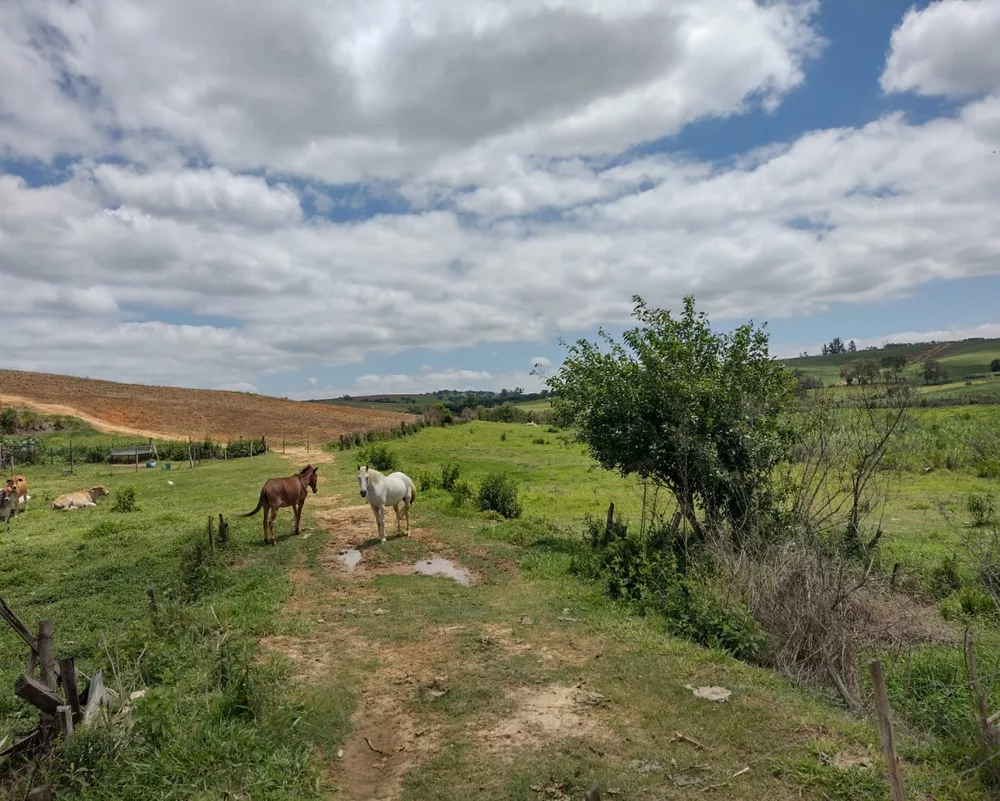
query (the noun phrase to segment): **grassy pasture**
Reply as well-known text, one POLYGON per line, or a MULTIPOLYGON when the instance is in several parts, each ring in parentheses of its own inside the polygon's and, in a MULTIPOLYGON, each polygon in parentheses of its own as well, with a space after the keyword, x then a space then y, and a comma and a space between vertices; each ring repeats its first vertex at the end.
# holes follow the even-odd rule
MULTIPOLYGON (((292 472, 293 465, 276 454, 169 471, 79 465, 73 477, 50 465, 24 469, 31 486, 31 510, 11 522, 0 592, 30 626, 43 616, 55 619, 57 656, 72 651, 86 674, 115 662, 124 690, 151 688, 136 706, 134 736, 115 760, 110 739, 95 734, 71 743, 53 768, 69 798, 345 798, 353 779, 335 753, 358 740, 364 681, 373 696, 398 700, 402 731, 427 731, 433 742, 400 778, 405 799, 543 798, 534 788, 561 787, 574 798, 594 779, 630 798, 677 797, 691 779, 691 789, 728 781, 725 798, 886 798, 876 728, 848 717, 826 694, 794 686, 772 673, 667 636, 662 621, 636 616, 569 572, 584 515, 604 516, 609 501, 634 522, 641 509, 642 487, 598 469, 562 432, 543 426, 475 422, 432 429, 387 444, 413 477, 454 461, 473 486, 488 472, 506 470, 519 480, 524 511, 522 520, 497 522, 437 488, 421 493, 413 510, 414 538, 394 539, 373 545, 374 520, 353 535, 372 565, 387 568, 434 555, 450 557, 480 576, 475 586, 390 571, 362 583, 331 569, 327 555, 345 534, 317 518, 324 508, 358 504, 354 451, 320 467, 320 494, 306 502, 305 538, 291 539, 290 510, 279 513, 277 548, 263 547, 260 520, 234 517, 253 508, 263 479, 292 472), (500 755, 482 747, 481 737, 523 714, 521 699, 554 686, 582 683, 608 700, 595 713, 607 738, 599 743, 561 735, 541 745, 529 736, 500 755), (113 496, 99 500, 99 508, 57 514, 47 504, 55 494, 96 484, 137 486, 139 512, 112 512, 113 496), (285 684, 298 663, 252 647, 263 636, 317 644, 323 669, 305 683, 285 684), (231 542, 212 558, 195 554, 209 516, 222 511, 232 523, 231 542), (695 699, 685 685, 725 685, 735 695, 720 706, 695 699), (401 658, 420 679, 415 685, 386 672, 401 658), (440 674, 447 692, 429 699, 424 688, 440 674), (151 585, 161 608, 154 620, 144 594, 151 585), (698 740, 704 751, 673 739, 675 730, 698 740)), ((1000 490, 996 478, 976 476, 970 442, 977 427, 997 424, 1000 408, 928 409, 895 467, 898 479, 883 520, 887 555, 923 576, 957 546, 968 492, 1000 490)), ((898 722, 913 797, 970 799, 986 797, 949 762, 941 747, 898 722)), ((33 715, 10 692, 0 695, 0 738, 31 727, 33 715)), ((11 689, 26 649, 9 633, 0 638, 0 682, 11 689)), ((894 708, 903 707, 912 670, 905 659, 887 662, 894 708)), ((23 797, 23 785, 10 776, 0 786, 0 798, 23 797)), ((956 703, 923 710, 936 719, 956 703)))
MULTIPOLYGON (((310 729, 310 714, 343 720, 339 695, 317 710, 297 709, 272 688, 274 677, 248 660, 254 640, 273 631, 275 613, 291 589, 286 577, 293 547, 264 548, 259 517, 244 521, 233 514, 252 510, 264 479, 290 473, 288 462, 274 455, 167 471, 78 464, 73 475, 45 466, 23 468, 32 495, 28 511, 14 518, 10 535, 4 537, 0 593, 29 627, 45 616, 54 619, 56 657, 72 653, 85 676, 100 668, 114 691, 150 688, 135 712, 136 731, 142 732, 117 762, 109 758, 116 747, 111 736, 80 734, 56 768, 68 798, 218 798, 245 795, 272 798, 312 798, 311 747, 318 736, 310 729), (99 500, 97 508, 58 512, 48 505, 57 494, 103 483, 113 494, 99 500), (231 521, 231 542, 212 556, 195 552, 197 545, 207 544, 207 517, 221 512, 231 521), (138 512, 113 512, 114 489, 125 484, 137 487, 138 512), (155 618, 150 614, 146 587, 155 589, 159 609, 155 618), (243 707, 246 694, 259 706, 256 719, 243 707), (294 716, 306 714, 305 727, 291 727, 294 716)), ((0 740, 32 728, 34 711, 12 694, 13 683, 25 664, 26 648, 5 626, 0 643, 0 740)), ((5 776, 0 786, 0 798, 23 797, 23 777, 5 776)))

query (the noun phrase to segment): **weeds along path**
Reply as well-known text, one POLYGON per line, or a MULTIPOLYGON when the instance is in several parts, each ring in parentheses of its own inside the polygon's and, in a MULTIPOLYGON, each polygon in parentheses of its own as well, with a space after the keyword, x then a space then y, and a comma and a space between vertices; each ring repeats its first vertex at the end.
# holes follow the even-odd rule
MULTIPOLYGON (((769 674, 667 638, 655 623, 630 617, 583 583, 542 566, 525 575, 519 565, 527 549, 480 536, 482 523, 414 506, 411 537, 396 535, 393 512, 388 513, 386 543, 379 542, 371 509, 349 490, 347 476, 330 468, 327 480, 351 499, 321 493, 306 503, 307 523, 290 575, 293 590, 277 621, 279 634, 263 638, 260 645, 288 665, 297 691, 312 715, 322 792, 325 798, 457 801, 478 798, 577 799, 597 780, 609 798, 697 798, 714 785, 727 798, 822 798, 843 781, 879 784, 877 740, 823 704, 795 692, 769 674), (694 698, 690 686, 722 685, 734 691, 731 700, 721 704, 694 698), (451 574, 420 575, 439 566, 453 569, 451 574), (811 789, 802 785, 803 774, 821 783, 811 789)), ((313 453, 285 453, 294 466, 317 461, 313 453)))

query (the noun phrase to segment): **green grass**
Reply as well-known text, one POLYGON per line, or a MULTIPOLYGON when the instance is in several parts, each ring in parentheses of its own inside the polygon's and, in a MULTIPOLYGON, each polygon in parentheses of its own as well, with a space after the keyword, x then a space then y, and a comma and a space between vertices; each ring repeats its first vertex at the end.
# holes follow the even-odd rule
MULTIPOLYGON (((269 476, 289 474, 288 462, 271 455, 170 471, 79 465, 71 477, 46 466, 19 470, 27 477, 31 499, 28 512, 16 516, 4 544, 5 567, 0 580, 0 593, 32 630, 43 617, 55 621, 55 657, 72 654, 85 676, 100 668, 112 689, 126 693, 143 686, 149 694, 135 706, 136 735, 117 759, 110 758, 114 738, 98 729, 70 741, 50 769, 62 785, 74 787, 74 798, 221 798, 253 791, 256 798, 315 798, 308 727, 291 728, 294 717, 307 713, 279 691, 279 674, 252 661, 252 646, 257 637, 273 632, 276 612, 291 588, 285 575, 294 551, 293 547, 264 548, 259 516, 245 521, 233 515, 253 509, 262 482, 269 476), (58 512, 48 506, 55 495, 100 483, 112 490, 127 483, 137 487, 139 512, 112 512, 113 495, 99 500, 98 508, 58 512), (198 546, 207 545, 207 518, 221 512, 231 521, 231 541, 214 554, 197 554, 198 546), (159 610, 155 617, 150 613, 146 587, 155 589, 159 610), (226 681, 220 671, 225 662, 238 680, 226 681)), ((30 729, 35 719, 31 708, 8 692, 0 693, 0 739, 30 729)), ((0 639, 0 681, 9 691, 26 661, 27 649, 9 630, 0 639)), ((343 710, 327 706, 315 713, 343 719, 343 710)), ((13 793, 19 782, 8 776, 3 784, 13 793)))
MULTIPOLYGON (((569 564, 579 541, 582 514, 604 515, 609 499, 635 521, 641 505, 641 489, 634 483, 594 470, 579 447, 563 444, 559 434, 532 427, 476 423, 466 426, 422 431, 418 436, 391 444, 405 471, 416 476, 426 471, 439 473, 442 462, 455 461, 473 485, 490 471, 508 471, 521 482, 524 519, 483 525, 473 508, 454 509, 446 492, 431 489, 417 500, 421 523, 466 548, 484 547, 518 560, 523 577, 504 583, 493 610, 508 622, 524 611, 556 617, 558 608, 570 607, 590 636, 608 637, 622 653, 614 674, 589 665, 585 674, 589 685, 602 690, 619 682, 625 695, 615 696, 623 712, 645 717, 642 743, 663 736, 657 715, 669 716, 672 726, 717 743, 724 735, 700 717, 696 706, 685 708, 683 692, 673 692, 679 675, 715 675, 704 681, 732 687, 738 675, 742 690, 760 693, 752 724, 724 717, 733 750, 752 760, 761 738, 783 749, 796 739, 794 719, 827 719, 834 707, 813 695, 719 653, 679 644, 654 619, 636 618, 608 601, 595 587, 569 577, 569 564), (658 687, 658 694, 650 696, 643 687, 658 687)), ((925 472, 920 458, 937 448, 933 441, 922 451, 907 456, 910 467, 895 474, 882 522, 885 562, 899 561, 925 587, 933 568, 954 552, 961 542, 968 492, 996 490, 996 481, 978 477, 965 465, 925 472)), ((941 686, 912 686, 913 662, 889 656, 885 665, 894 703, 904 710, 898 727, 910 762, 907 773, 912 790, 933 786, 935 798, 977 798, 979 791, 968 777, 942 788, 939 777, 969 767, 954 746, 928 736, 920 710, 943 710, 963 720, 966 696, 941 686)), ((868 749, 871 760, 878 762, 878 742, 871 728, 835 716, 819 738, 804 737, 783 756, 767 758, 771 774, 804 789, 806 797, 885 798, 885 786, 879 774, 859 767, 846 772, 825 763, 819 756, 868 749)), ((469 608, 457 592, 446 609, 411 594, 406 578, 380 584, 380 592, 394 599, 393 613, 401 616, 387 637, 414 636, 424 617, 440 624, 467 619, 492 620, 480 601, 469 608)), ((412 798, 431 797, 428 788, 455 782, 455 799, 478 789, 463 783, 463 776, 492 777, 484 786, 500 797, 518 797, 513 779, 505 784, 479 756, 461 751, 424 768, 411 778, 412 798)), ((948 438, 967 442, 974 424, 996 424, 998 410, 986 407, 963 410, 930 409, 922 413, 920 430, 945 425, 948 438)), ((509 710, 494 707, 478 689, 481 681, 504 687, 506 678, 478 673, 461 698, 479 698, 484 706, 451 711, 460 717, 509 714, 509 710)), ((560 775, 567 769, 548 755, 522 755, 515 763, 521 777, 560 775)), ((617 764, 610 753, 594 765, 582 753, 568 760, 580 777, 601 769, 617 778, 626 771, 624 753, 617 764)), ((976 623, 984 663, 1000 656, 1000 647, 991 627, 976 623)), ((954 647, 932 646, 913 657, 927 662, 954 660, 954 647)), ((770 798, 783 795, 772 783, 741 788, 734 797, 749 797, 755 790, 770 798)), ((677 757, 659 745, 642 758, 677 757)), ((624 783, 630 792, 656 792, 656 786, 624 783)), ((352 470, 337 478, 346 492, 352 488, 352 470)), ((530 670, 521 681, 542 681, 530 670)))
MULTIPOLYGON (((0 593, 32 628, 45 616, 55 620, 56 656, 73 652, 83 673, 118 671, 124 692, 143 686, 150 691, 136 706, 133 734, 119 751, 102 731, 72 739, 45 770, 73 798, 313 798, 337 792, 338 747, 348 742, 366 679, 370 698, 397 697, 415 729, 433 732, 440 745, 402 777, 405 799, 536 798, 533 788, 559 785, 576 798, 594 779, 628 797, 674 797, 682 791, 669 777, 701 763, 700 787, 727 781, 726 798, 886 798, 876 727, 850 718, 826 693, 796 686, 773 673, 670 637, 662 620, 637 615, 570 571, 586 514, 603 517, 611 500, 627 519, 639 520, 643 487, 598 469, 566 433, 548 427, 476 422, 431 429, 388 443, 409 475, 435 473, 450 460, 474 486, 491 471, 509 472, 520 484, 524 515, 518 520, 497 522, 439 489, 421 492, 412 513, 416 536, 369 547, 365 559, 374 567, 392 567, 439 553, 476 572, 480 583, 469 589, 440 578, 389 574, 354 584, 325 566, 327 534, 313 523, 317 503, 306 501, 305 538, 290 539, 290 510, 279 513, 277 548, 263 546, 260 519, 234 516, 252 509, 264 478, 291 473, 294 466, 276 455, 163 471, 80 465, 71 477, 59 466, 26 468, 32 496, 30 511, 12 520, 0 593), (597 716, 608 734, 600 747, 563 737, 541 746, 529 740, 497 758, 476 738, 520 713, 519 698, 548 686, 582 683, 609 699, 597 716), (283 680, 295 663, 253 651, 257 639, 275 633, 328 644, 321 677, 300 686, 283 680), (99 508, 58 513, 47 505, 56 494, 97 484, 137 486, 139 512, 113 513, 113 496, 99 500, 99 508), (208 517, 222 511, 232 523, 231 542, 212 556, 198 553, 208 517), (729 704, 713 705, 694 699, 684 685, 722 684, 735 692, 729 704), (835 769, 827 759, 837 753, 868 754, 876 768, 835 769), (447 694, 431 700, 419 683, 443 675, 447 694), (628 767, 634 759, 659 761, 667 770, 645 774, 628 767), (671 738, 677 730, 702 742, 704 752, 671 738), (152 617, 144 592, 154 586, 161 609, 152 617), (402 663, 420 680, 381 673, 402 663), (499 627, 517 648, 490 639, 499 627)), ((901 463, 883 521, 887 556, 924 575, 960 543, 959 529, 936 511, 940 503, 964 525, 964 500, 971 490, 997 491, 997 480, 978 477, 966 460, 925 472, 921 459, 942 449, 967 447, 972 426, 996 424, 999 410, 974 407, 967 410, 926 409, 906 463, 901 463)), ((911 793, 937 798, 983 799, 970 777, 939 781, 958 772, 952 752, 912 731, 906 718, 898 723, 911 793)), ((903 659, 886 663, 894 707, 917 722, 955 713, 962 700, 931 687, 916 700, 910 689, 916 668, 903 659)), ((320 496, 340 493, 348 506, 359 503, 352 450, 320 469, 320 496)), ((33 725, 31 710, 9 693, 0 695, 0 739, 33 725)), ((27 652, 11 632, 0 638, 0 682, 11 688, 27 652)), ((948 654, 926 653, 917 658, 930 678, 947 673, 948 654)), ((25 774, 2 780, 0 799, 23 797, 25 774)), ((1000 652, 988 638, 984 664, 1000 652)))

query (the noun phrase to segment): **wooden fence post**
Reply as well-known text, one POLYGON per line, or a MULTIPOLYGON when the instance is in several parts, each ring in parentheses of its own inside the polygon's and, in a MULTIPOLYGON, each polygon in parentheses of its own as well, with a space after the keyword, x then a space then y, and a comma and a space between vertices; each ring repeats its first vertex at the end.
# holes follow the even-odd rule
POLYGON ((888 702, 881 662, 877 659, 869 661, 869 669, 875 693, 879 720, 880 736, 887 764, 887 771, 891 789, 893 801, 906 801, 906 792, 899 758, 895 747, 891 713, 888 702))
POLYGON ((215 549, 215 539, 213 527, 213 519, 212 516, 208 517, 208 539, 211 551, 214 553, 215 549))
POLYGON ((60 678, 62 682, 67 703, 72 713, 72 720, 75 722, 79 721, 81 714, 81 708, 76 679, 75 660, 71 655, 60 659, 59 663, 60 669, 60 678))
POLYGON ((53 642, 54 622, 50 619, 40 620, 37 639, 38 645, 41 681, 49 690, 55 690, 57 686, 55 668, 53 658, 53 642))

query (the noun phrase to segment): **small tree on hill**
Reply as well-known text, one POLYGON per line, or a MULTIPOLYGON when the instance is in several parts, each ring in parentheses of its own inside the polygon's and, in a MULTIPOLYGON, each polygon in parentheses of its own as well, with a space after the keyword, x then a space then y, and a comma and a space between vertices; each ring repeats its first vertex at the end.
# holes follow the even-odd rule
POLYGON ((936 359, 928 359, 923 364, 923 375, 925 384, 931 384, 946 383, 949 379, 947 371, 936 359))
POLYGON ((990 371, 996 373, 1000 373, 1000 358, 996 358, 991 361, 990 366, 990 371))
POLYGON ((751 532, 772 529, 777 506, 771 473, 787 454, 791 434, 780 414, 795 391, 795 380, 769 355, 767 334, 748 323, 723 336, 712 331, 704 314, 695 312, 694 297, 685 297, 683 313, 677 319, 665 310, 651 309, 636 295, 633 315, 642 325, 625 332, 621 344, 601 330, 607 351, 584 339, 577 342, 557 374, 547 380, 558 424, 573 428, 592 456, 606 469, 650 479, 671 491, 684 518, 700 538, 717 525, 724 524, 741 540, 751 532))
POLYGON ((848 345, 847 349, 849 353, 855 353, 857 350, 856 344, 854 340, 851 340, 848 345))
POLYGON ((857 378, 857 368, 855 364, 851 363, 842 365, 839 372, 842 380, 850 387, 857 378))
POLYGON ((899 355, 892 356, 886 356, 881 359, 881 365, 883 369, 892 373, 900 373, 906 367, 906 357, 899 355))
POLYGON ((865 359, 856 363, 856 374, 858 382, 865 385, 872 384, 878 379, 880 374, 879 363, 873 359, 865 359))

